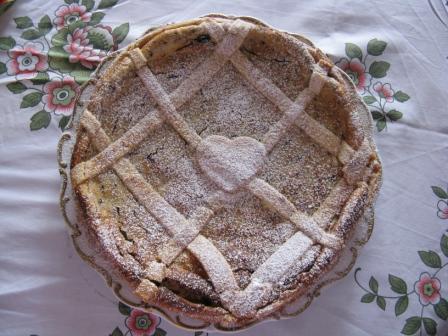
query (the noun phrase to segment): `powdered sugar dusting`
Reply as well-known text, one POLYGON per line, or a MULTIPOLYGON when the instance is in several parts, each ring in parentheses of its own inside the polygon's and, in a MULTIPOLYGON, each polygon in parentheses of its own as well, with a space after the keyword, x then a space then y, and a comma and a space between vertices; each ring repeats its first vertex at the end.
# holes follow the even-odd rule
POLYGON ((296 259, 300 259, 309 247, 313 244, 312 240, 306 237, 303 233, 299 232, 295 234, 284 243, 281 248, 276 251, 265 263, 256 270, 252 276, 253 279, 256 279, 261 282, 269 282, 274 284, 277 283, 281 276, 286 273, 289 267, 296 259))
MULTIPOLYGON (((273 152, 268 164, 264 166, 262 176, 277 189, 249 187, 264 203, 253 197, 242 196, 240 188, 253 179, 265 160, 265 149, 256 139, 261 139, 271 124, 267 120, 279 121, 284 108, 279 108, 266 101, 258 112, 256 100, 263 101, 259 92, 250 92, 249 105, 243 105, 247 110, 234 109, 233 100, 245 102, 245 97, 236 95, 230 100, 216 98, 228 94, 223 88, 241 85, 247 86, 243 78, 236 76, 221 77, 211 85, 205 83, 204 75, 214 73, 222 66, 219 56, 230 57, 243 41, 252 25, 235 20, 231 25, 225 24, 229 37, 216 48, 218 55, 205 60, 206 66, 194 72, 195 64, 213 49, 214 42, 204 38, 189 44, 185 42, 186 30, 180 35, 185 44, 157 60, 149 59, 150 64, 162 64, 166 72, 141 77, 152 81, 147 89, 157 91, 156 96, 163 96, 162 110, 171 126, 165 125, 155 131, 143 145, 128 154, 128 158, 115 164, 114 169, 130 190, 134 190, 132 196, 113 173, 104 173, 88 182, 96 188, 94 192, 98 208, 93 217, 100 242, 122 268, 142 279, 146 277, 153 278, 170 288, 180 285, 169 284, 170 271, 166 271, 167 282, 156 274, 149 274, 156 269, 165 269, 157 260, 160 256, 160 246, 172 244, 174 236, 182 245, 195 220, 189 221, 187 217, 199 218, 200 225, 207 225, 189 247, 198 260, 185 251, 178 257, 172 267, 192 275, 191 280, 182 282, 183 290, 175 289, 179 294, 190 288, 212 298, 215 293, 199 279, 212 282, 214 291, 221 296, 221 304, 239 318, 256 316, 258 308, 276 300, 283 289, 296 285, 297 274, 324 263, 331 257, 319 256, 319 247, 314 245, 316 241, 339 248, 338 244, 332 244, 333 235, 324 233, 306 213, 312 214, 329 193, 337 180, 341 167, 336 158, 323 152, 313 139, 286 130, 295 117, 288 116, 275 134, 284 135, 268 146, 273 152), (181 84, 176 90, 174 83, 185 83, 185 77, 190 75, 198 85, 190 87, 196 93, 181 109, 188 85, 181 84), (297 160, 311 165, 304 170, 293 171, 286 165, 304 152, 306 160, 297 160), (209 205, 215 213, 208 224, 210 213, 197 214, 196 210, 209 205), (210 145, 208 134, 219 134, 221 143, 210 145), (196 157, 193 149, 202 143, 209 146, 196 157), (153 185, 145 187, 148 192, 145 197, 139 185, 140 180, 153 185), (253 143, 244 150, 243 142, 236 144, 245 137, 253 143), (302 187, 293 193, 282 190, 289 186, 302 187), (179 66, 177 54, 187 67, 185 71, 179 66), (262 117, 252 119, 248 116, 255 111, 262 117), (311 239, 296 229, 292 223, 310 235, 311 239), (107 225, 97 219, 108 217, 107 225), (187 146, 179 137, 179 133, 191 146, 187 146), (212 126, 210 116, 214 116, 216 122, 212 126), (135 172, 134 165, 145 179, 135 172), (179 96, 173 95, 173 89, 179 92, 179 96), (204 95, 208 87, 210 94, 204 95)), ((308 65, 310 57, 303 61, 300 54, 285 54, 280 47, 265 52, 264 59, 272 59, 278 49, 284 59, 284 68, 268 75, 278 81, 282 73, 294 68, 297 57, 301 66, 308 65)), ((116 99, 122 115, 132 116, 131 100, 124 94, 116 99)), ((112 133, 124 128, 112 112, 103 121, 112 133)), ((324 84, 320 74, 311 76, 311 91, 318 96, 324 84)), ((342 200, 328 201, 332 208, 322 214, 331 219, 339 210, 342 200)), ((325 148, 336 148, 334 137, 324 135, 317 142, 325 148)), ((249 41, 257 40, 269 44, 270 35, 250 35, 249 41)), ((365 162, 361 162, 354 156, 358 176, 363 177, 365 162)), ((307 76, 297 86, 287 83, 287 87, 306 87, 307 76)), ((235 71, 226 64, 221 70, 226 75, 235 71)), ((196 41, 201 30, 195 28, 192 39, 196 41)), ((250 42, 263 53, 260 43, 250 42)), ((126 79, 130 88, 136 81, 126 79)), ((356 212, 365 203, 356 203, 356 212)), ((347 215, 344 222, 350 222, 351 217, 347 215)), ((325 248, 324 253, 335 253, 325 248)), ((364 159, 367 152, 360 151, 364 159)), ((96 133, 91 128, 90 137, 96 133)), ((140 60, 140 68, 145 64, 140 60)), ((133 135, 128 140, 132 144, 133 135)))
POLYGON ((203 172, 224 190, 228 192, 232 192, 239 188, 256 174, 261 167, 265 160, 266 152, 264 145, 253 138, 245 137, 239 137, 230 139, 220 136, 209 136, 201 142, 196 152, 199 164, 203 172))

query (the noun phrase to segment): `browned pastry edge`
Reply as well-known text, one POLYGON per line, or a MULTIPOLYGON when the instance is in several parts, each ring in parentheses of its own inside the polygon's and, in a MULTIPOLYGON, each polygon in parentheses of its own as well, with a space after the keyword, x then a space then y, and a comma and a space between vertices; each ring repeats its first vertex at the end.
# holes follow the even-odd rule
MULTIPOLYGON (((311 269, 307 272, 300 274, 301 282, 297 288, 283 292, 275 302, 259 309, 254 317, 237 319, 223 308, 206 306, 190 302, 172 292, 172 291, 159 285, 158 297, 149 303, 175 312, 179 312, 193 318, 213 323, 221 329, 230 330, 247 326, 273 314, 287 304, 301 296, 305 292, 323 276, 334 267, 341 256, 326 249, 320 255, 311 269)), ((373 203, 381 182, 381 168, 378 157, 374 155, 370 162, 373 167, 372 172, 367 184, 363 183, 359 184, 341 211, 344 215, 339 219, 335 233, 343 238, 344 242, 348 241, 354 230, 354 225, 362 215, 373 203)), ((92 213, 91 205, 82 196, 78 186, 75 191, 82 213, 78 214, 83 218, 90 235, 96 236, 93 220, 87 213, 92 213)), ((73 151, 71 167, 81 162, 84 146, 88 146, 89 141, 87 137, 78 132, 78 140, 73 151)), ((356 129, 361 126, 349 122, 345 125, 350 139, 345 140, 356 149, 361 145, 356 129), (350 143, 353 137, 354 142, 350 143)), ((138 277, 130 272, 125 272, 123 267, 115 267, 115 272, 120 272, 119 276, 125 278, 131 287, 135 289, 138 284, 138 277)), ((353 91, 353 86, 340 71, 333 71, 333 77, 351 91, 353 91)), ((331 62, 319 49, 314 49, 312 53, 316 60, 327 62, 332 66, 331 62)), ((174 26, 179 27, 197 22, 197 19, 174 26)), ((139 41, 136 45, 143 47, 149 37, 139 41)), ((349 95, 346 99, 348 104, 352 104, 355 98, 349 95)), ((108 255, 103 256, 112 263, 116 261, 108 255)), ((155 29, 153 34, 157 34, 167 28, 155 29)), ((364 112, 368 113, 365 106, 362 102, 356 102, 363 107, 364 112)), ((350 117, 344 120, 352 120, 350 117)), ((360 120, 354 118, 355 122, 360 120)), ((173 25, 168 27, 172 29, 173 25)), ((134 47, 130 46, 128 50, 134 47)))

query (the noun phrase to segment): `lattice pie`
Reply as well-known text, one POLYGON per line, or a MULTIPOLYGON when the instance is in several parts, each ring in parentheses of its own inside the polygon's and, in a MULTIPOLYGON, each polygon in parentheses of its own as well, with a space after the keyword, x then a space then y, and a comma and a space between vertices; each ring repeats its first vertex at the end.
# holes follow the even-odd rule
POLYGON ((145 302, 228 328, 239 328, 272 315, 287 303, 299 297, 335 265, 360 216, 371 206, 379 185, 381 168, 371 134, 371 123, 366 109, 349 79, 318 49, 304 38, 275 30, 253 19, 213 15, 152 30, 121 53, 93 84, 94 88, 79 121, 71 165, 71 179, 80 211, 95 246, 113 266, 113 270, 145 302))

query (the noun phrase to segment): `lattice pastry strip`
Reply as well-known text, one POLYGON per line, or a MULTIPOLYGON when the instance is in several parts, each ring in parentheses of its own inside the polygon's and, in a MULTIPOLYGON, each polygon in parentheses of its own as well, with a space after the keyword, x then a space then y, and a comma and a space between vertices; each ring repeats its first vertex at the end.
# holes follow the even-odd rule
POLYGON ((318 225, 313 218, 297 210, 293 204, 283 195, 270 185, 264 181, 258 178, 255 178, 248 184, 247 189, 256 196, 257 196, 287 219, 297 226, 299 230, 300 230, 310 237, 313 241, 325 246, 336 248, 340 247, 340 240, 331 234, 327 233, 322 229, 318 225))
MULTIPOLYGON (((146 65, 136 69, 139 77, 140 77, 151 97, 157 104, 163 119, 171 125, 184 140, 194 148, 200 143, 202 139, 196 132, 177 112, 169 97, 159 83, 156 78, 146 65)), ((140 50, 136 48, 128 53, 135 64, 146 64, 146 59, 140 50)))

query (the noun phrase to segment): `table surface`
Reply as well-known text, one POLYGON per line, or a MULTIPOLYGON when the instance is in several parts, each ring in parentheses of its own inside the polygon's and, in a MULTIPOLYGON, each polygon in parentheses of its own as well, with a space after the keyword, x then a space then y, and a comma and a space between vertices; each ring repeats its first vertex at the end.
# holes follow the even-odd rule
POLYGON ((296 318, 261 324, 240 335, 400 335, 448 335, 448 109, 448 59, 448 4, 445 0, 297 1, 204 1, 84 0, 35 0, 23 1, 19 0, 0 17, 0 277, 0 335, 68 335, 193 335, 154 315, 147 315, 120 304, 98 274, 80 260, 73 248, 59 209, 60 178, 56 162, 56 144, 73 109, 73 98, 79 88, 78 82, 86 78, 104 55, 133 41, 151 26, 183 20, 214 12, 256 17, 277 28, 306 35, 354 79, 375 120, 375 137, 384 166, 384 182, 375 209, 376 216, 374 234, 361 252, 353 269, 346 278, 325 289, 307 310, 296 318), (72 20, 85 22, 89 30, 87 35, 72 36, 67 26, 72 20), (151 322, 147 328, 137 329, 136 320, 144 318, 151 322))

